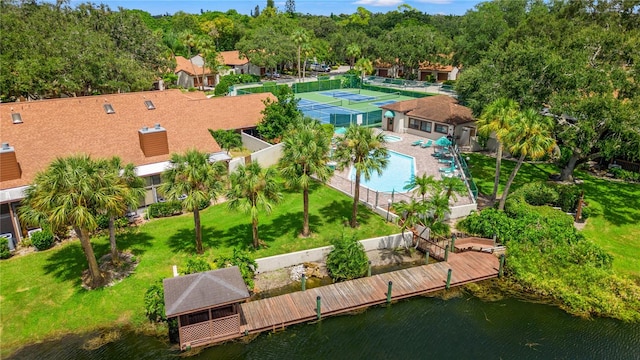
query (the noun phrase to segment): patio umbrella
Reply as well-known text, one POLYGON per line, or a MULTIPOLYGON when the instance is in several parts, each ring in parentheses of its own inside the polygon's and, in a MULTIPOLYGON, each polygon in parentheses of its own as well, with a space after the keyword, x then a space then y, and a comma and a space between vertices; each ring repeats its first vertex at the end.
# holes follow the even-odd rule
POLYGON ((344 135, 346 133, 347 129, 344 127, 339 127, 335 129, 334 133, 340 135, 344 135))
POLYGON ((441 146, 447 146, 451 145, 451 141, 444 136, 443 136, 437 140, 436 141, 436 145, 441 146))

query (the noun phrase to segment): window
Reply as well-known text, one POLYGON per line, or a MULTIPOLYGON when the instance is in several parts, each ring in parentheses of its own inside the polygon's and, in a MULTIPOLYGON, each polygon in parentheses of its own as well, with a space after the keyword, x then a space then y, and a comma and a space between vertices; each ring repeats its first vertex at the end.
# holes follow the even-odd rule
POLYGON ((107 114, 114 114, 115 112, 114 107, 113 109, 112 105, 107 103, 103 105, 104 109, 107 114))
POLYGON ((151 100, 145 100, 144 103, 147 109, 150 110, 154 110, 155 108, 155 107, 151 100))
POLYGON ((409 128, 418 130, 430 133, 432 128, 432 123, 428 121, 424 121, 412 118, 410 118, 409 121, 409 128))
POLYGON ((23 121, 20 113, 13 113, 11 114, 12 118, 13 124, 19 124, 23 123, 23 121))
POLYGON ((446 125, 436 124, 435 127, 435 132, 441 133, 443 134, 447 134, 448 132, 448 126, 446 125))

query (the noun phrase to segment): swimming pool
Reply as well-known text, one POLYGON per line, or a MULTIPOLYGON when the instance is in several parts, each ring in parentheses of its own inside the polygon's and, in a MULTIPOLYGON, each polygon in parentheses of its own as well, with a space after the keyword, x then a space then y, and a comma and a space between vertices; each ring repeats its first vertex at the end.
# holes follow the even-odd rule
POLYGON ((402 138, 394 135, 384 135, 384 140, 385 138, 386 142, 398 142, 402 140, 402 138))
MULTIPOLYGON (((393 191, 398 192, 404 192, 408 191, 403 189, 406 184, 415 174, 415 158, 410 156, 393 151, 388 151, 388 156, 389 162, 386 169, 384 169, 381 176, 374 172, 371 176, 370 180, 366 181, 362 175, 361 180, 361 185, 377 191, 389 192, 393 191)), ((350 179, 355 182, 355 170, 353 167, 350 172, 350 179)))

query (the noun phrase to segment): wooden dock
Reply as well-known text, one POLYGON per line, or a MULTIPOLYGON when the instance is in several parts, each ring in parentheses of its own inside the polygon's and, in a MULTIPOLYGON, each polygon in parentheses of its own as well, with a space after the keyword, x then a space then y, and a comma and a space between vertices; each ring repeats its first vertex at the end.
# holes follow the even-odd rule
POLYGON ((392 282, 391 300, 393 301, 444 289, 446 285, 448 270, 452 269, 450 286, 452 287, 496 277, 499 270, 499 259, 491 254, 473 251, 461 253, 452 253, 448 255, 448 262, 442 262, 410 268, 334 284, 307 290, 244 303, 240 305, 241 333, 249 334, 280 329, 294 324, 317 320, 316 298, 321 297, 321 317, 343 313, 387 302, 388 282, 392 282))

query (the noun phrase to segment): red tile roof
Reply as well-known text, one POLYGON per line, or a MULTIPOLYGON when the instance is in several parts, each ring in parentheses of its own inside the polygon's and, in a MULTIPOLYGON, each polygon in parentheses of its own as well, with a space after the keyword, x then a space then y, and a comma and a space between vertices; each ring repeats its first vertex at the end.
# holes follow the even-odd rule
POLYGON ((14 147, 22 172, 22 178, 0 182, 0 189, 6 189, 30 184, 37 172, 45 169, 48 164, 56 158, 78 153, 86 153, 96 157, 109 157, 117 155, 125 162, 140 165, 161 162, 169 159, 169 154, 145 157, 139 145, 138 130, 145 126, 152 127, 157 123, 167 130, 169 152, 181 152, 194 147, 202 151, 213 152, 221 150, 206 129, 237 129, 253 127, 262 119, 261 111, 264 107, 263 100, 269 97, 275 99, 271 94, 256 94, 208 99, 202 92, 183 93, 179 90, 162 91, 130 93, 0 104, 0 139, 14 147), (23 124, 12 124, 12 112, 21 113, 23 124), (116 113, 106 114, 103 104, 111 104, 116 113), (151 100, 156 110, 147 110, 144 100, 151 100))
POLYGON ((223 51, 219 53, 220 62, 225 65, 234 66, 238 66, 247 64, 249 62, 247 58, 240 58, 240 54, 239 51, 235 50, 233 51, 223 51))
POLYGON ((458 102, 455 98, 445 95, 435 95, 417 99, 402 101, 387 105, 382 106, 383 109, 404 113, 409 116, 450 124, 456 125, 475 121, 472 114, 471 109, 458 104, 458 102))

